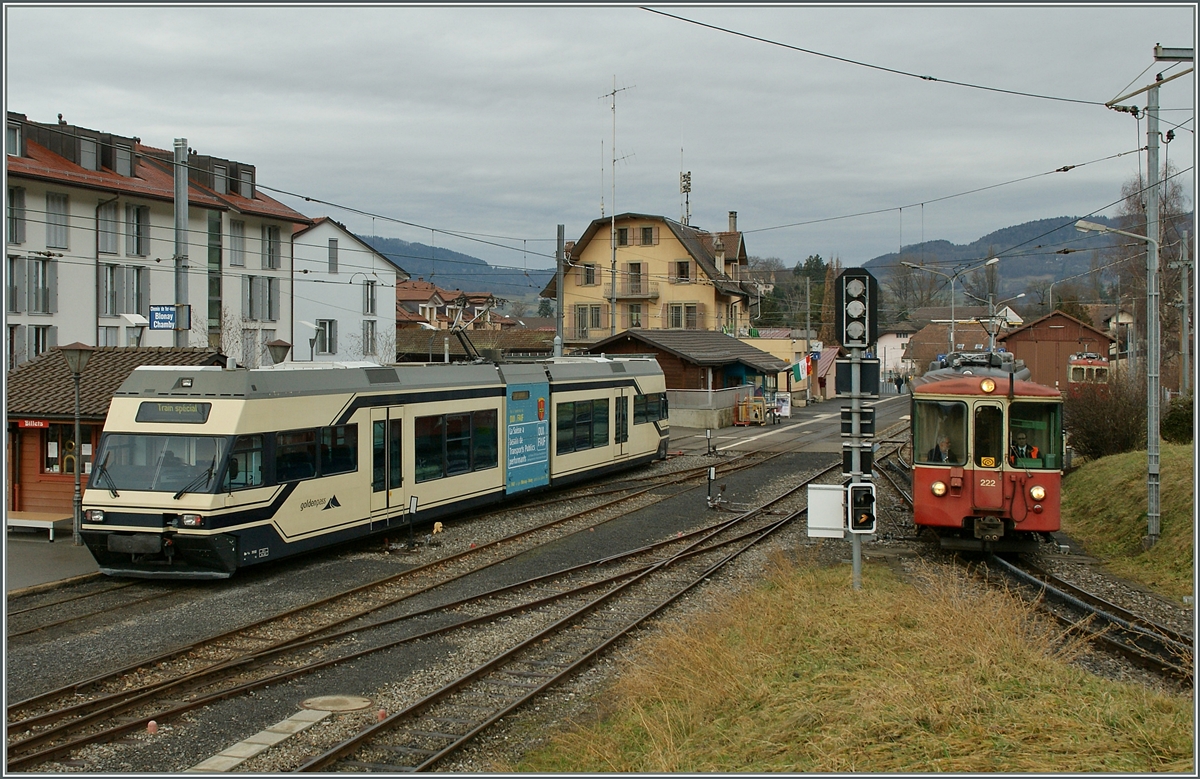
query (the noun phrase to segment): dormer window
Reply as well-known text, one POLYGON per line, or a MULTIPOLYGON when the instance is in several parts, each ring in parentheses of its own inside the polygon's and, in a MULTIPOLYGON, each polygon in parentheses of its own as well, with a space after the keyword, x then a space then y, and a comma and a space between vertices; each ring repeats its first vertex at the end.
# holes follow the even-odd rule
POLYGON ((99 162, 98 145, 96 140, 89 138, 79 138, 79 166, 87 170, 99 170, 99 162))
POLYGON ((119 176, 132 177, 132 164, 133 160, 131 147, 125 145, 117 144, 115 148, 115 165, 114 170, 119 176))
POLYGON ((213 170, 213 177, 214 191, 219 194, 228 194, 228 170, 226 166, 220 165, 214 165, 213 170))
POLYGON ((249 170, 239 170, 239 192, 240 196, 247 199, 253 199, 253 173, 249 170))
POLYGON ((18 156, 22 156, 21 133, 21 125, 14 123, 7 123, 6 146, 7 155, 18 156))

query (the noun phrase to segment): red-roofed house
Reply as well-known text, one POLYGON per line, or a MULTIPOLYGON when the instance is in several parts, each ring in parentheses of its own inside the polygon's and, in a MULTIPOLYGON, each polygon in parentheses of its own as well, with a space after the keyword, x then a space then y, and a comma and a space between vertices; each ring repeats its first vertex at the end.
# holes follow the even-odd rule
POLYGON ((176 252, 174 153, 142 144, 140 139, 70 125, 60 116, 56 123, 37 123, 18 113, 8 112, 6 141, 8 185, 6 350, 9 370, 61 343, 78 342, 97 346, 212 347, 244 364, 257 364, 269 340, 294 338, 291 316, 292 278, 292 225, 309 224, 311 220, 256 188, 256 169, 251 165, 187 151, 187 215, 182 252, 176 252))

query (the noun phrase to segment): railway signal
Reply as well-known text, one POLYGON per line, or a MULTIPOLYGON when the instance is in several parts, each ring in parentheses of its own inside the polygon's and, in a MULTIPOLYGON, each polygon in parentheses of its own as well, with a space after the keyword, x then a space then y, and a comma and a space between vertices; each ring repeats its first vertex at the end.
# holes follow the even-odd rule
POLYGON ((872 534, 876 532, 875 497, 875 485, 871 483, 861 483, 848 485, 848 528, 851 533, 860 534, 872 534))
POLYGON ((876 341, 878 336, 878 283, 869 271, 862 268, 849 268, 840 275, 835 288, 836 334, 840 343, 847 348, 866 348, 876 341))

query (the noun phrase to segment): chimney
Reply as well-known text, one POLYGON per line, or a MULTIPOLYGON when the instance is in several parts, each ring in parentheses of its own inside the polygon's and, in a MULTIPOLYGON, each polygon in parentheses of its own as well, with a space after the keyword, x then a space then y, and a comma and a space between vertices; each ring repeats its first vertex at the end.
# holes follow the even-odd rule
POLYGON ((729 223, 729 232, 733 233, 737 231, 737 211, 728 211, 729 223))

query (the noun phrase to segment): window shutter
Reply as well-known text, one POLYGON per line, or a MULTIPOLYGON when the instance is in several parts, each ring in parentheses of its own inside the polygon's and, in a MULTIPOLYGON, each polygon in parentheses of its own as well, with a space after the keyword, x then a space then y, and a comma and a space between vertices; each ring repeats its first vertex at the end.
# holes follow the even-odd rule
POLYGON ((58 300, 57 279, 58 261, 51 260, 47 264, 48 310, 49 313, 58 313, 58 300))
POLYGON ((267 277, 256 277, 252 292, 254 296, 253 307, 255 314, 255 319, 260 320, 266 319, 266 313, 267 277))
POLYGON ((663 303, 660 310, 660 325, 661 329, 669 329, 670 325, 669 314, 669 304, 663 303))
POLYGON ((126 256, 136 256, 136 231, 134 213, 135 206, 126 205, 126 256))
POLYGON ((332 355, 337 353, 337 320, 330 320, 329 331, 329 351, 332 355))
POLYGON ((328 273, 333 274, 338 273, 338 241, 335 237, 328 240, 328 273))
POLYGON ((115 287, 114 293, 115 309, 112 313, 116 315, 122 314, 129 310, 126 306, 126 268, 123 266, 116 266, 115 269, 114 281, 115 287))
POLYGON ((373 313, 370 309, 370 283, 364 280, 362 288, 362 313, 367 314, 373 313))
POLYGON ((14 258, 9 266, 13 274, 13 278, 9 279, 9 289, 11 296, 8 305, 8 311, 15 313, 21 313, 27 308, 27 291, 26 270, 27 262, 26 258, 14 258))
POLYGON ((245 319, 253 319, 251 305, 252 300, 250 291, 251 287, 251 281, 253 277, 249 276, 241 276, 242 286, 242 317, 245 319))
POLYGON ((139 310, 136 312, 147 318, 149 317, 150 281, 150 273, 149 269, 143 269, 137 278, 138 290, 139 310))
POLYGON ((278 321, 279 317, 279 290, 280 280, 276 278, 272 278, 268 280, 268 313, 267 318, 271 321, 278 321))
POLYGON ((653 226, 653 244, 658 246, 659 242, 659 226, 653 226))
POLYGON ((267 270, 270 266, 268 234, 268 229, 266 225, 260 226, 261 234, 261 248, 260 267, 267 270))
POLYGON ((700 302, 696 304, 696 328, 701 330, 708 329, 706 323, 706 307, 704 303, 700 302))
POLYGON ((47 351, 51 350, 57 347, 57 336, 58 326, 52 325, 47 328, 47 351))
POLYGON ((25 189, 20 187, 9 190, 12 194, 12 201, 14 240, 15 243, 24 243, 26 239, 25 200, 25 189))
POLYGON ((27 330, 29 329, 24 325, 17 325, 14 340, 14 349, 16 353, 10 356, 9 361, 10 366, 15 366, 27 361, 29 352, 27 343, 28 335, 27 330))

